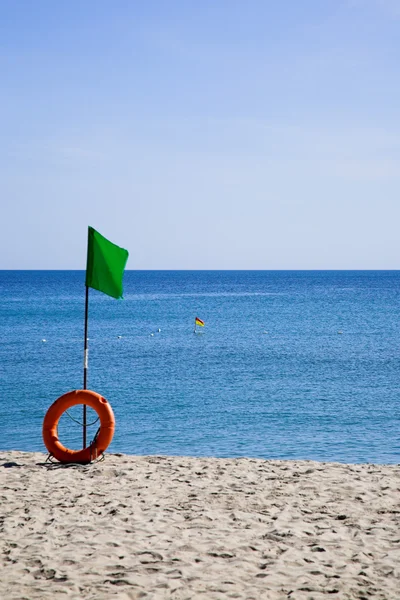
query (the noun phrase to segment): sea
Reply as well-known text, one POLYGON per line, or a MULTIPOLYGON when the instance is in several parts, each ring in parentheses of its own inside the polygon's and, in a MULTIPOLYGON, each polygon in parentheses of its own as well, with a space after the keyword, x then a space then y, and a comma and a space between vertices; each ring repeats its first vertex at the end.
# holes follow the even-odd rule
MULTIPOLYGON (((227 457, 252 457, 264 459, 304 459, 348 463, 400 463, 400 271, 125 271, 123 300, 117 300, 91 289, 89 295, 88 343, 89 347, 88 387, 108 399, 115 414, 116 430, 109 452, 139 455, 165 455, 227 457), (195 316, 204 321, 204 327, 195 326, 195 316)), ((0 271, 0 450, 47 451, 42 440, 42 422, 48 408, 61 394, 83 387, 85 276, 84 271, 0 271)), ((61 442, 70 449, 82 448, 82 406, 76 406, 61 417, 58 430, 61 442)), ((88 416, 90 440, 98 428, 90 408, 88 416)))

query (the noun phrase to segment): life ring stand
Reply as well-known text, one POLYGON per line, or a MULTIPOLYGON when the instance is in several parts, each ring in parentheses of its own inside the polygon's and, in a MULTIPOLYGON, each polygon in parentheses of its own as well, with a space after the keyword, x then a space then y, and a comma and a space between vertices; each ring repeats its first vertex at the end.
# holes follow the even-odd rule
POLYGON ((42 432, 44 443, 49 453, 61 463, 89 463, 102 455, 111 442, 114 434, 115 424, 115 418, 111 407, 107 400, 99 394, 90 390, 75 390, 67 393, 58 398, 49 408, 44 419, 42 432), (95 410, 99 417, 100 421, 100 428, 98 433, 95 438, 89 446, 81 450, 72 450, 63 446, 59 440, 57 431, 60 418, 64 412, 73 406, 80 404, 84 404, 95 410))

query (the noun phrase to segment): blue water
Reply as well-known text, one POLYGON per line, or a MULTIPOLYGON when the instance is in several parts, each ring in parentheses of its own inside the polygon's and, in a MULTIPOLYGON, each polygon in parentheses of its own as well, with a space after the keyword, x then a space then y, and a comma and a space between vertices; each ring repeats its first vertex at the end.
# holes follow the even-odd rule
MULTIPOLYGON (((90 289, 88 387, 104 395, 113 407, 117 424, 110 452, 201 456, 312 459, 326 461, 400 463, 400 272, 394 271, 292 271, 170 271, 128 271, 125 275, 125 299, 120 302, 90 289), (206 326, 194 335, 194 316, 204 319, 206 326)), ((83 357, 84 273, 59 271, 1 271, 0 276, 0 383, 1 449, 45 450, 41 436, 42 420, 49 405, 64 392, 82 387, 83 357)), ((61 441, 70 448, 81 447, 81 429, 64 414, 59 429, 61 441)), ((70 410, 74 418, 81 419, 81 407, 70 410)))

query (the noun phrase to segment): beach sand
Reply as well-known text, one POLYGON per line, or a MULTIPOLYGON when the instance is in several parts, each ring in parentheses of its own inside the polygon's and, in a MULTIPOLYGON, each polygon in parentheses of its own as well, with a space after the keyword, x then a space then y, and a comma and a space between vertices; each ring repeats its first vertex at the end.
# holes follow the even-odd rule
POLYGON ((101 600, 214 598, 267 599, 400 599, 400 470, 398 466, 350 465, 304 461, 278 461, 150 456, 106 455, 105 461, 86 466, 45 465, 45 454, 0 451, 0 547, 1 555, 0 598, 6 600, 65 598, 101 600))

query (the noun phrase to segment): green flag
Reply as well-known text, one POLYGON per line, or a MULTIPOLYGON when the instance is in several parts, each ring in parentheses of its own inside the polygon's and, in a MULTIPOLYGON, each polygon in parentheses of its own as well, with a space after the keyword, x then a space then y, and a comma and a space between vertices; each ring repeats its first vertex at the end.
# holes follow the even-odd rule
POLYGON ((122 280, 125 266, 129 255, 128 251, 112 243, 91 227, 89 225, 88 232, 88 246, 87 257, 86 280, 86 286, 93 288, 117 299, 122 298, 123 292, 122 280))

